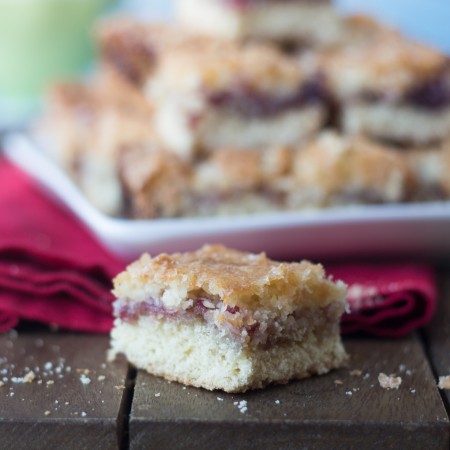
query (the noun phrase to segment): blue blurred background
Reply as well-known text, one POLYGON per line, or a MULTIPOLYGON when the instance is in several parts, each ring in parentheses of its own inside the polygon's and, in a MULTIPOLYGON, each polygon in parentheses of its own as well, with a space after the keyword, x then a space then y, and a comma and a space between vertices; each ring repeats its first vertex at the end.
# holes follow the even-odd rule
MULTIPOLYGON (((125 12, 150 20, 171 20, 171 0, 0 0, 0 126, 7 126, 24 120, 36 109, 42 94, 55 79, 77 77, 88 72, 95 60, 95 49, 93 45, 93 25, 98 18, 106 14, 125 12)), ((380 18, 413 37, 435 46, 450 55, 450 0, 335 0, 338 7, 346 12, 365 12, 380 18)))
POLYGON ((336 3, 345 11, 358 11, 367 13, 377 17, 393 25, 407 34, 417 39, 429 43, 450 55, 450 0, 338 0, 336 3))

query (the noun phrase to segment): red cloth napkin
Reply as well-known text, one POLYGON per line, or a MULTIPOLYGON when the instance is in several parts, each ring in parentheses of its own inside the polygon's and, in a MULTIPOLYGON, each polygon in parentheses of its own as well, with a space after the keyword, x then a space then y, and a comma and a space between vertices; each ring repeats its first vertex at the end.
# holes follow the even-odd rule
POLYGON ((412 264, 393 265, 389 264, 353 264, 327 267, 327 272, 333 275, 334 279, 340 279, 348 284, 347 304, 347 310, 342 319, 342 333, 347 334, 362 331, 378 336, 391 337, 401 337, 429 322, 436 308, 437 298, 437 281, 434 271, 426 265, 412 264))
MULTIPOLYGON (((108 332, 112 325, 112 309, 111 278, 124 268, 126 263, 111 255, 95 240, 78 220, 62 206, 53 202, 24 174, 0 157, 0 332, 15 326, 21 318, 56 325, 65 329, 103 333, 108 332)), ((349 285, 349 313, 343 316, 343 333, 363 331, 380 336, 401 336, 424 324, 431 318, 436 306, 436 283, 432 270, 425 266, 399 265, 340 265, 329 269, 336 279, 341 279, 349 285)))
POLYGON ((0 332, 17 325, 19 318, 54 324, 67 329, 103 333, 108 332, 112 325, 111 304, 113 298, 111 292, 111 278, 124 268, 124 263, 108 254, 70 212, 53 202, 35 186, 28 177, 5 160, 0 157, 0 332))

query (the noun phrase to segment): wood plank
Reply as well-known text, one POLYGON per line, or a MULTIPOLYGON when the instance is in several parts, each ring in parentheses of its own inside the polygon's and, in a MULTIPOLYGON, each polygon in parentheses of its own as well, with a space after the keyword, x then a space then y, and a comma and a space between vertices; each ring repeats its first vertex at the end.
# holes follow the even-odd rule
POLYGON ((232 395, 189 388, 138 372, 130 421, 130 448, 142 448, 150 443, 153 448, 194 449, 256 448, 261 449, 321 448, 348 449, 370 448, 449 449, 449 422, 432 374, 418 338, 414 336, 403 340, 348 339, 345 344, 352 358, 348 368, 323 376, 239 395, 232 395), (400 374, 403 380, 399 390, 385 390, 380 387, 377 380, 379 372, 400 374), (234 403, 246 399, 248 410, 243 414, 234 403), (360 377, 350 373, 352 369, 362 370, 360 377), (343 384, 335 384, 338 379, 343 384))
MULTIPOLYGON (((440 279, 440 292, 438 308, 435 316, 425 332, 426 341, 428 345, 431 361, 437 377, 450 375, 450 265, 442 271, 440 279)), ((446 405, 450 415, 450 390, 446 390, 441 392, 446 398, 446 405)))
POLYGON ((107 449, 118 448, 117 432, 119 411, 124 390, 115 388, 124 384, 127 371, 126 362, 106 363, 106 353, 108 346, 108 338, 103 336, 57 333, 21 333, 17 336, 10 333, 0 336, 0 379, 4 384, 0 389, 0 426, 1 448, 29 449, 38 448, 71 448, 107 449), (27 384, 19 379, 31 371, 35 374, 35 379, 27 384))

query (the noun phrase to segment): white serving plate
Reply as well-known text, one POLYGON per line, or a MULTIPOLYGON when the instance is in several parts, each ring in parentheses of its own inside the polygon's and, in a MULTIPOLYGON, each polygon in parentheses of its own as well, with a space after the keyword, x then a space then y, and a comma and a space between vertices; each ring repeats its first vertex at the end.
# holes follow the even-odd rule
POLYGON ((145 251, 153 253, 192 250, 205 243, 220 243, 247 251, 266 251, 270 256, 278 258, 331 258, 377 256, 410 256, 436 257, 450 255, 450 202, 439 202, 415 204, 345 207, 314 211, 288 212, 227 217, 132 220, 108 217, 94 208, 64 172, 57 166, 24 134, 10 134, 4 141, 4 150, 7 158, 38 181, 42 186, 67 207, 88 227, 111 252, 122 257, 133 258, 145 251))

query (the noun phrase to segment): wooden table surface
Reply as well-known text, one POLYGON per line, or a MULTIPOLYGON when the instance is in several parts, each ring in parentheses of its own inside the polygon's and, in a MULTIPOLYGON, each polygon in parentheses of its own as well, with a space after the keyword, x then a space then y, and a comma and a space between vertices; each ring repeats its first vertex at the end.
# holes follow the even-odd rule
POLYGON ((373 339, 365 337, 346 338, 345 343, 351 357, 348 367, 323 376, 239 395, 210 392, 165 381, 128 367, 123 359, 110 364, 106 360, 108 337, 55 332, 27 327, 0 336, 0 449, 107 449, 111 448, 192 449, 317 449, 448 449, 450 444, 450 391, 439 391, 436 386, 437 376, 450 374, 450 270, 442 272, 439 309, 432 323, 427 329, 400 340, 373 339), (377 381, 379 372, 401 375, 402 383, 398 390, 383 390, 377 381), (247 401, 247 411, 242 413, 235 402, 247 401))

